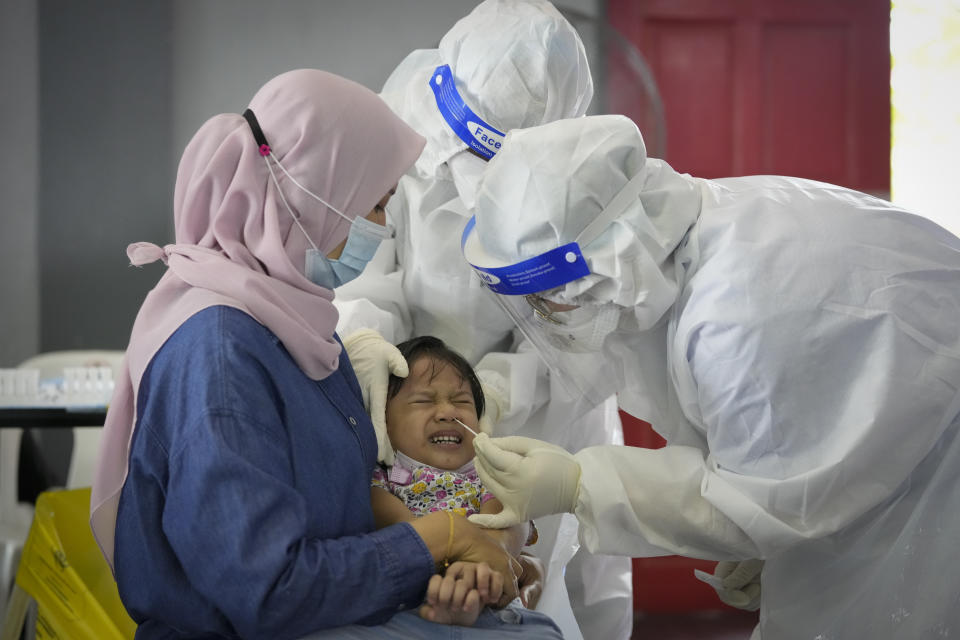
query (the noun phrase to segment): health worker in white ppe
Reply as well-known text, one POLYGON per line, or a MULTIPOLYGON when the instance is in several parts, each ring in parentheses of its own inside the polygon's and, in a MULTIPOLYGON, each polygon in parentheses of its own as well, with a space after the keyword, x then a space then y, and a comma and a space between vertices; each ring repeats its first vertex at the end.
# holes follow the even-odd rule
MULTIPOLYGON (((361 276, 336 290, 340 332, 361 383, 379 437, 380 459, 390 464, 393 457, 382 416, 389 372, 406 375, 406 366, 393 345, 414 336, 435 335, 468 359, 483 380, 491 419, 480 426, 499 435, 519 433, 542 438, 574 452, 588 445, 623 442, 615 399, 611 396, 592 406, 574 407, 568 390, 554 382, 533 349, 521 344, 511 319, 498 310, 460 254, 459 239, 470 214, 476 184, 488 160, 497 154, 507 131, 585 114, 593 95, 593 85, 583 44, 574 28, 548 1, 486 0, 458 22, 442 37, 438 48, 412 51, 395 69, 380 94, 396 113, 428 140, 414 167, 402 179, 388 207, 388 221, 396 230, 395 239, 385 241, 361 276)), ((566 587, 584 638, 628 639, 632 628, 632 588, 629 558, 592 556, 581 550, 566 569, 566 587)), ((532 549, 539 554, 549 554, 550 523, 538 522, 542 541, 532 549)))
POLYGON ((478 437, 474 442, 480 478, 504 504, 502 515, 471 518, 480 525, 499 526, 548 514, 572 511, 580 522, 580 540, 593 552, 643 556, 665 553, 725 561, 714 582, 760 580, 760 614, 755 639, 942 638, 960 635, 960 575, 956 570, 960 522, 960 240, 934 223, 874 197, 829 184, 790 177, 759 176, 706 180, 679 174, 663 161, 647 157, 638 127, 622 116, 594 116, 510 133, 480 182, 475 219, 463 237, 464 257, 480 272, 559 376, 584 394, 618 394, 623 409, 650 422, 669 444, 660 450, 598 445, 574 454, 535 439, 478 437))

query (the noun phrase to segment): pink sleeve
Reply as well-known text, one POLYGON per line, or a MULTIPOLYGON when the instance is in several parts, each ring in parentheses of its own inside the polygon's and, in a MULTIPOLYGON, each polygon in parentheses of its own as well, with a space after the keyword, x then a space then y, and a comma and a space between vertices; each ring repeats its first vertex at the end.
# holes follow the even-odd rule
POLYGON ((390 491, 387 475, 384 469, 380 466, 376 466, 371 481, 371 486, 381 488, 390 491))

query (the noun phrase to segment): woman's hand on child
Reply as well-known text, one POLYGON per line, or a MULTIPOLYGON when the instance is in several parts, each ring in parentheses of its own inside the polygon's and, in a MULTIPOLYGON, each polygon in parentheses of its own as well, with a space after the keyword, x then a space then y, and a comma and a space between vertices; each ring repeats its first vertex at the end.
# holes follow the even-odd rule
POLYGON ((496 606, 503 607, 519 595, 518 578, 523 570, 520 564, 504 547, 501 542, 490 536, 481 528, 473 525, 459 516, 457 534, 451 555, 452 560, 488 565, 494 571, 503 577, 502 591, 496 606))
POLYGON ((451 512, 435 512, 415 519, 407 524, 411 525, 427 546, 436 564, 437 572, 441 573, 445 564, 452 564, 459 561, 477 564, 484 563, 504 578, 500 601, 504 606, 518 596, 517 576, 522 573, 522 567, 505 548, 502 544, 486 533, 484 529, 470 523, 462 515, 456 515, 451 512))

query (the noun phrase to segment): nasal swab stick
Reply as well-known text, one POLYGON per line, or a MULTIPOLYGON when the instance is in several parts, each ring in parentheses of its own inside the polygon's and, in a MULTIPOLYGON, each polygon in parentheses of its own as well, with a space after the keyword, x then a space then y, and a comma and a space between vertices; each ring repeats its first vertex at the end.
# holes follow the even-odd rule
POLYGON ((453 419, 463 427, 469 431, 475 436, 478 436, 479 434, 460 420, 454 417, 453 419))

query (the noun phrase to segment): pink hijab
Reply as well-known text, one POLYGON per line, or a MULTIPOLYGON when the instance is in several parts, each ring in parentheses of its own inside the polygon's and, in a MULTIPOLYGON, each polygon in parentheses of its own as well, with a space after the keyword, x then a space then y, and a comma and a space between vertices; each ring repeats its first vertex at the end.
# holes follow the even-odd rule
MULTIPOLYGON (((148 243, 131 244, 126 252, 134 266, 161 260, 169 267, 155 288, 148 294, 135 320, 119 379, 106 417, 91 499, 91 527, 109 564, 113 566, 114 535, 120 491, 126 479, 130 444, 135 425, 138 386, 153 355, 182 323, 205 307, 225 305, 241 309, 274 332, 306 375, 319 381, 337 370, 340 348, 333 336, 338 318, 332 291, 315 285, 302 274, 308 242, 281 201, 247 121, 239 114, 221 114, 207 121, 186 147, 178 170, 174 201, 176 243, 162 248, 148 243)), ((320 70, 302 69, 278 75, 259 90, 249 105, 276 157, 298 182, 350 217, 367 214, 416 160, 426 141, 397 117, 375 93, 349 80, 320 70)), ((304 193, 274 166, 282 191, 304 228, 324 254, 345 240, 350 223, 304 193)))

